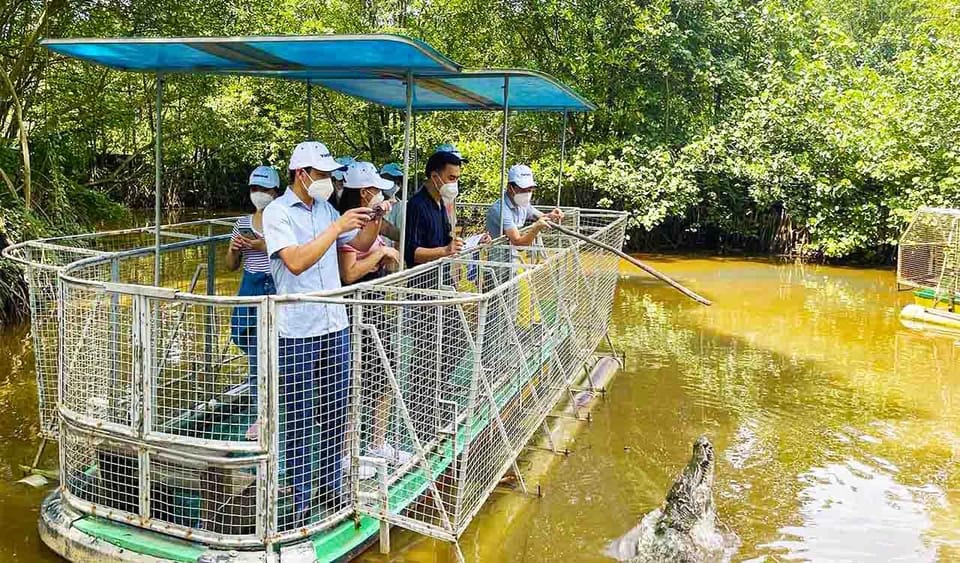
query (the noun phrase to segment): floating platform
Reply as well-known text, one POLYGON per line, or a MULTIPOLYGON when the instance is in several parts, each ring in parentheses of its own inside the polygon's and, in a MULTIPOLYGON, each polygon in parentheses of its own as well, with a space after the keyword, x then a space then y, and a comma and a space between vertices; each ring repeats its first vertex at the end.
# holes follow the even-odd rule
MULTIPOLYGON (((39 525, 41 539, 48 547, 65 559, 79 563, 98 563, 104 561, 139 563, 173 562, 190 563, 251 563, 271 560, 280 563, 295 563, 348 561, 377 544, 380 523, 368 517, 346 521, 331 530, 318 533, 303 541, 287 545, 269 559, 267 552, 215 549, 201 543, 176 538, 157 532, 99 517, 75 512, 62 499, 58 489, 47 496, 41 506, 39 525)), ((609 387, 622 364, 616 356, 600 355, 592 369, 576 385, 560 404, 556 423, 550 431, 551 442, 564 443, 573 440, 582 426, 575 421, 587 419, 609 387)), ((557 457, 548 455, 526 473, 527 478, 540 479, 549 471, 557 457)), ((397 485, 395 493, 398 508, 405 504, 401 493, 411 487, 397 485)), ((436 462, 437 469, 449 464, 450 458, 436 462)))
POLYGON ((960 314, 941 309, 932 309, 916 304, 906 305, 901 311, 900 316, 902 324, 906 327, 915 330, 928 330, 956 332, 960 332, 960 314))
MULTIPOLYGON (((594 397, 577 389, 610 377, 614 363, 596 361, 595 352, 606 334, 619 273, 617 256, 562 233, 544 233, 538 245, 503 263, 514 251, 503 239, 443 260, 339 291, 299 296, 235 297, 237 278, 217 261, 229 242, 229 220, 165 226, 159 285, 151 270, 157 250, 138 247, 145 237, 137 230, 25 243, 6 252, 28 264, 44 436, 60 445, 60 488, 44 501, 40 525, 43 541, 63 557, 76 561, 340 561, 352 558, 398 527, 455 544, 506 473, 517 470, 517 456, 542 432, 550 432, 549 416, 559 408, 584 408, 594 397), (291 422, 283 417, 278 319, 317 306, 343 305, 351 311, 351 354, 340 359, 351 376, 343 419, 343 485, 338 503, 294 511, 291 478, 282 444, 291 422), (260 331, 259 368, 251 378, 248 359, 230 332, 236 311, 249 315, 260 331), (369 454, 379 423, 388 440, 413 454, 402 463, 369 454), (261 426, 260 438, 250 441, 243 433, 255 421, 261 426), (359 478, 360 468, 373 468, 374 478, 359 478), (384 420, 378 414, 385 399, 390 405, 384 420)), ((622 243, 626 219, 623 213, 569 209, 565 220, 581 233, 613 246, 622 243)), ((319 424, 306 431, 311 464, 323 463, 319 424)), ((459 217, 482 219, 482 207, 462 206, 459 217)), ((311 469, 311 491, 323 487, 323 472, 311 469)))

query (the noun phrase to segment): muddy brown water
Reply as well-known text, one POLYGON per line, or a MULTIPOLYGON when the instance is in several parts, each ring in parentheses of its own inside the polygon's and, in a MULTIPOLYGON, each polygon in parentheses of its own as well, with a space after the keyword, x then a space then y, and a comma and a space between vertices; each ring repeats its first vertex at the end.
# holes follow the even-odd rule
MULTIPOLYGON (((893 271, 786 264, 763 260, 668 258, 649 261, 715 301, 714 308, 704 308, 624 267, 611 326, 614 342, 626 355, 626 369, 616 377, 605 399, 571 444, 572 456, 559 459, 540 481, 546 496, 531 500, 508 494, 495 494, 461 541, 470 561, 605 561, 601 549, 661 502, 675 475, 689 459, 691 444, 700 433, 711 437, 718 453, 716 495, 721 518, 743 539, 737 561, 960 561, 960 350, 956 336, 922 334, 900 327, 897 311, 911 296, 896 291, 893 271)), ((34 452, 37 423, 33 360, 27 327, 15 327, 0 334, 0 560, 57 561, 37 538, 36 519, 43 492, 15 484, 20 464, 29 463, 34 452)), ((362 559, 428 562, 454 561, 446 545, 397 531, 390 558, 370 551, 362 559)))

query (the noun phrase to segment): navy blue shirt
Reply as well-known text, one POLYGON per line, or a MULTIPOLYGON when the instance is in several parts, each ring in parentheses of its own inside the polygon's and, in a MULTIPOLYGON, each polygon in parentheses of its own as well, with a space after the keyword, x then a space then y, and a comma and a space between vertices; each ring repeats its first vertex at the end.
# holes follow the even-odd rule
POLYGON ((451 243, 451 225, 443 206, 432 198, 428 190, 424 187, 411 197, 406 207, 407 219, 405 234, 405 262, 408 267, 413 267, 416 248, 432 248, 445 247, 451 243))

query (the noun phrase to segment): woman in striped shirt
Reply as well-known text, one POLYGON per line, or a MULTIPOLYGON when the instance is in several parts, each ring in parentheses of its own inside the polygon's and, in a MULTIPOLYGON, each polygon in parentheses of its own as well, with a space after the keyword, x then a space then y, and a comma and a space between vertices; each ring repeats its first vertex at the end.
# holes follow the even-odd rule
MULTIPOLYGON (((239 218, 232 231, 232 237, 226 259, 228 268, 233 271, 243 267, 243 275, 238 295, 243 296, 275 295, 276 291, 263 235, 263 211, 279 194, 279 175, 273 167, 261 166, 253 171, 249 180, 250 198, 256 209, 253 214, 239 218)), ((239 306, 234 308, 231 318, 231 340, 247 355, 249 368, 248 384, 253 411, 257 413, 257 326, 258 320, 256 307, 239 306)), ((246 439, 258 440, 259 426, 255 421, 246 431, 246 439)))

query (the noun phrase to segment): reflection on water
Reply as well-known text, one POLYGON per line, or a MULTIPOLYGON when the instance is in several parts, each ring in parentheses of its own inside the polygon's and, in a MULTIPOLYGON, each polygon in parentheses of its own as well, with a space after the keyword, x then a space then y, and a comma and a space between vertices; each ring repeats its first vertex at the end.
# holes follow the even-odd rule
MULTIPOLYGON (((471 561, 607 561, 601 553, 608 542, 626 532, 662 501, 670 484, 689 458, 692 441, 706 432, 718 451, 716 492, 719 514, 743 541, 737 560, 896 561, 960 561, 960 351, 951 337, 922 335, 900 328, 896 313, 911 297, 896 292, 892 271, 833 268, 739 260, 663 259, 650 262, 716 301, 713 308, 703 308, 654 282, 633 276, 622 279, 614 310, 613 338, 626 354, 628 363, 590 423, 543 483, 545 497, 539 501, 496 496, 475 521, 461 543, 471 561)), ((0 334, 0 519, 5 525, 0 560, 54 560, 36 538, 35 522, 41 493, 12 484, 18 464, 30 462, 37 425, 32 361, 25 329, 0 334)), ((392 560, 427 562, 453 561, 446 546, 397 531, 392 560)), ((363 559, 380 562, 388 558, 369 552, 363 559)))
POLYGON ((39 504, 45 492, 14 483, 23 476, 18 466, 31 464, 37 443, 36 438, 39 427, 36 403, 37 399, 34 365, 29 333, 25 326, 0 331, 0 520, 3 524, 3 538, 0 542, 0 561, 60 561, 57 557, 43 546, 38 537, 36 524, 39 513, 39 504))
POLYGON ((897 482, 895 474, 883 469, 884 460, 874 460, 876 465, 851 459, 843 463, 835 463, 815 468, 799 477, 804 488, 800 492, 802 525, 782 527, 779 531, 780 539, 761 546, 762 550, 782 553, 792 559, 838 559, 858 561, 883 559, 888 554, 897 559, 936 560, 936 548, 924 541, 922 533, 931 527, 929 509, 946 503, 944 492, 935 485, 923 487, 907 487, 897 482))
MULTIPOLYGON (((892 561, 960 560, 960 446, 957 401, 960 396, 960 354, 952 337, 915 334, 899 327, 898 310, 911 296, 896 293, 894 272, 737 260, 662 259, 650 262, 714 300, 714 308, 702 308, 658 284, 633 275, 622 280, 614 311, 613 337, 627 355, 627 365, 599 410, 572 447, 575 454, 559 463, 544 482, 546 496, 507 522, 506 499, 492 501, 464 538, 468 558, 487 561, 607 561, 601 554, 606 543, 634 526, 642 515, 660 505, 674 477, 689 459, 690 445, 703 432, 713 438, 718 454, 716 494, 720 516, 744 540, 737 560, 892 561)), ((400 534, 398 560, 451 561, 449 551, 435 543, 400 534)))

